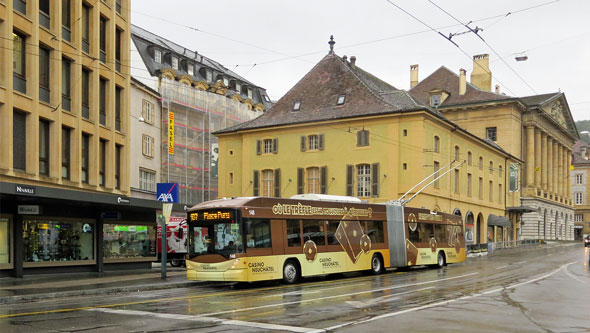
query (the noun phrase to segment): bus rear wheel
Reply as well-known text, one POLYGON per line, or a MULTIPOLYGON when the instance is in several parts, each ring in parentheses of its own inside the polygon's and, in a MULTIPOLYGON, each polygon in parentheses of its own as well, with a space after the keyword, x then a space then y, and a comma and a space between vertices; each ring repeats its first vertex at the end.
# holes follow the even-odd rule
POLYGON ((383 273, 384 268, 383 261, 381 257, 381 256, 376 253, 372 255, 371 264, 371 273, 375 275, 378 275, 383 273))
POLYGON ((446 259, 444 253, 441 251, 439 251, 437 259, 437 265, 435 265, 439 268, 443 268, 442 267, 446 266, 446 259))
POLYGON ((184 261, 185 260, 181 259, 175 258, 170 260, 170 263, 172 267, 181 267, 183 265, 184 261))
POLYGON ((292 284, 298 281, 300 275, 299 268, 299 267, 296 262, 292 260, 289 260, 285 262, 283 269, 283 282, 288 284, 292 284))

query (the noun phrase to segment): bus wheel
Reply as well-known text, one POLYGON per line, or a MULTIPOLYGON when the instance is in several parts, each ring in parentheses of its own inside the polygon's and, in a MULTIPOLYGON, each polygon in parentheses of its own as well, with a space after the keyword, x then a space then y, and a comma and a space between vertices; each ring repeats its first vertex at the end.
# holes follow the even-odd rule
POLYGON ((284 265, 283 270, 283 282, 290 284, 297 282, 298 279, 300 274, 298 266, 295 261, 291 260, 287 260, 284 265))
POLYGON ((383 273, 384 268, 383 265, 383 261, 381 258, 381 256, 376 253, 374 254, 373 255, 371 261, 371 273, 375 275, 379 275, 379 274, 383 273))
POLYGON ((170 262, 171 266, 174 267, 181 267, 183 264, 184 260, 175 258, 176 259, 171 259, 170 262))
POLYGON ((446 266, 446 259, 444 253, 441 251, 439 251, 437 261, 437 267, 442 268, 442 267, 446 266))

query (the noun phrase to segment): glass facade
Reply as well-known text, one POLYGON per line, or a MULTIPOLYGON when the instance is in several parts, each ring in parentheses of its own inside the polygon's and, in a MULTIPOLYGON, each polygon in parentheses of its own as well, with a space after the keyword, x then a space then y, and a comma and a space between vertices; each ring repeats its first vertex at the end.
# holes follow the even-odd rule
POLYGON ((156 228, 153 224, 149 226, 145 225, 109 224, 104 223, 103 230, 104 237, 103 242, 105 259, 140 258, 151 258, 156 256, 156 228))
POLYGON ((62 262, 94 259, 94 222, 63 221, 54 219, 29 219, 23 221, 23 232, 24 262, 62 262))
POLYGON ((9 220, 6 218, 0 218, 0 264, 6 264, 10 263, 10 235, 9 220))

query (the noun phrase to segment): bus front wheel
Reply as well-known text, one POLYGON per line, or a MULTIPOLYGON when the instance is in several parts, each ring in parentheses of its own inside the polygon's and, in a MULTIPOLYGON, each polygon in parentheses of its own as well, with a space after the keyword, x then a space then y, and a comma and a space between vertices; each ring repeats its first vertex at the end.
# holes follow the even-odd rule
POLYGON ((299 278, 300 273, 299 271, 299 267, 296 262, 292 260, 289 260, 285 262, 283 269, 283 282, 290 284, 297 282, 299 278))
POLYGON ((372 255, 373 256, 371 260, 371 273, 375 275, 379 275, 379 274, 383 273, 384 268, 383 263, 381 256, 376 253, 372 255))
POLYGON ((172 267, 181 267, 185 261, 182 259, 175 258, 170 260, 170 263, 172 267))

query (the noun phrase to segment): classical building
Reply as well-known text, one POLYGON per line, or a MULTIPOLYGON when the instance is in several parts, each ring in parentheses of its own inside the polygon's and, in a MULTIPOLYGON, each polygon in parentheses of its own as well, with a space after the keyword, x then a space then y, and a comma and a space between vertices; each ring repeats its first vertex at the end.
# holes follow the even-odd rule
POLYGON ((574 213, 575 235, 575 239, 581 239, 585 235, 590 234, 590 144, 579 139, 573 147, 572 161, 573 169, 570 180, 571 184, 571 197, 573 198, 575 211, 574 213))
POLYGON ((215 132, 219 139, 219 197, 248 196, 288 197, 296 194, 315 193, 356 196, 367 202, 376 203, 396 199, 433 173, 439 174, 457 166, 414 199, 410 205, 464 216, 467 226, 467 242, 481 244, 493 240, 513 239, 513 220, 505 218, 505 207, 518 205, 520 194, 518 188, 508 191, 510 165, 519 165, 521 161, 491 141, 472 134, 447 119, 433 108, 420 102, 407 92, 394 87, 358 67, 355 57, 339 57, 332 50, 271 108, 258 118, 215 132))
POLYGON ((485 54, 475 56, 470 84, 466 78, 466 70, 460 69, 459 75, 442 66, 422 81, 418 81, 418 65, 411 65, 410 70, 410 93, 422 102, 427 104, 441 113, 447 118, 476 136, 491 140, 515 157, 525 161, 520 204, 506 209, 512 214, 523 214, 517 227, 518 239, 573 239, 573 205, 570 195, 570 184, 569 180, 572 147, 578 136, 565 96, 562 92, 524 97, 512 97, 501 94, 497 85, 495 92, 491 92, 492 75, 489 66, 489 56, 485 54))
POLYGON ((88 1, 76 0, 50 1, 5 0, 0 2, 0 201, 0 276, 46 272, 102 270, 119 267, 147 267, 145 262, 154 257, 155 205, 150 201, 130 198, 129 170, 129 63, 130 29, 129 0, 88 1), (125 237, 125 245, 120 244, 121 237, 125 237))
MULTIPOLYGON (((264 89, 250 82, 212 59, 138 27, 132 26, 132 37, 135 49, 142 59, 133 66, 145 65, 145 70, 136 72, 138 80, 158 91, 161 97, 162 121, 157 123, 161 131, 160 136, 156 141, 154 152, 161 161, 159 168, 159 182, 174 182, 180 185, 180 203, 189 206, 218 197, 218 168, 217 164, 218 150, 217 138, 211 135, 212 131, 219 130, 255 118, 270 108, 272 104, 264 89)), ((140 140, 144 133, 134 133, 131 140, 140 140)))

